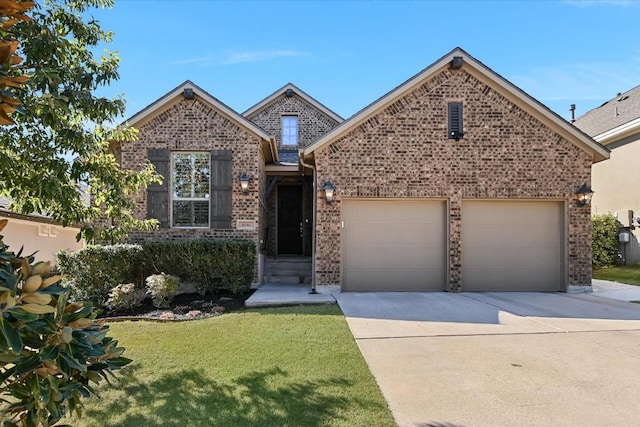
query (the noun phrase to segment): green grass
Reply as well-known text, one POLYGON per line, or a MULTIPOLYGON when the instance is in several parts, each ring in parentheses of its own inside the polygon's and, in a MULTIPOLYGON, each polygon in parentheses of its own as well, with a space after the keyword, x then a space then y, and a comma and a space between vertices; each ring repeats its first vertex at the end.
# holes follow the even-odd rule
POLYGON ((338 307, 334 306, 314 306, 255 310, 185 323, 128 322, 111 324, 111 333, 126 349, 125 356, 134 359, 134 363, 122 371, 113 387, 100 387, 101 399, 88 400, 79 426, 261 426, 394 426, 394 421, 338 307))
POLYGON ((608 280, 627 284, 640 286, 640 266, 614 266, 601 269, 593 270, 593 278, 595 279, 608 280))

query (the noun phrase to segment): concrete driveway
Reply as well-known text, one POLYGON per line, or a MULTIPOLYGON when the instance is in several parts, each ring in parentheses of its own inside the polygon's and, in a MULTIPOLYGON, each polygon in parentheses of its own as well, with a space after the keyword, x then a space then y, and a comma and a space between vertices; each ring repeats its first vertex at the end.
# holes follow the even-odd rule
POLYGON ((352 332, 399 426, 607 426, 640 426, 640 305, 588 295, 525 293, 334 293, 335 297, 346 317, 352 332))

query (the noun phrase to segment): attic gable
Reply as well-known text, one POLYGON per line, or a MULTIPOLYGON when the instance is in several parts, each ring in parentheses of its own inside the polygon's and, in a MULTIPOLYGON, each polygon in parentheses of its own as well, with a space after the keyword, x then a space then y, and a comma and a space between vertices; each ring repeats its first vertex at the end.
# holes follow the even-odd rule
POLYGON ((392 106, 408 94, 431 81, 437 82, 438 75, 448 69, 462 69, 497 92, 522 109, 527 112, 562 136, 593 156, 594 162, 609 158, 609 151, 536 100, 480 62, 460 48, 456 48, 405 82, 395 88, 368 106, 358 112, 312 144, 305 148, 304 153, 307 157, 312 157, 314 152, 337 140, 359 126, 374 118, 379 112, 392 106))

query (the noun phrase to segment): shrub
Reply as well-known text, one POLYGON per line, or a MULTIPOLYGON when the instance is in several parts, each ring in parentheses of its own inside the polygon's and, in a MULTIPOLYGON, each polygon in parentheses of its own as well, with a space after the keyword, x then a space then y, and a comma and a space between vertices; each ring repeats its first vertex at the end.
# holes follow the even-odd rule
POLYGON ((196 240, 142 242, 144 271, 148 274, 156 274, 163 272, 180 277, 182 281, 194 283, 200 293, 224 291, 230 291, 236 293, 245 291, 249 289, 253 277, 255 258, 255 243, 245 240, 209 240, 200 239, 196 240))
POLYGON ((136 307, 140 305, 146 296, 145 290, 137 287, 132 283, 126 284, 119 284, 110 291, 109 298, 105 305, 111 309, 127 309, 136 307))
POLYGON ((167 307, 175 295, 178 289, 179 283, 178 277, 173 276, 162 273, 147 277, 146 281, 147 293, 151 295, 154 306, 158 308, 167 307))
POLYGON ((144 288, 144 278, 161 272, 178 277, 183 281, 193 283, 200 293, 226 291, 237 293, 248 290, 253 277, 255 258, 255 243, 245 240, 211 240, 200 239, 194 240, 145 242, 139 245, 121 244, 106 246, 89 246, 76 252, 61 251, 57 256, 59 269, 66 275, 65 285, 71 288, 72 298, 76 300, 88 300, 97 306, 103 306, 109 298, 112 290, 122 283, 132 283, 139 289, 144 288))
POLYGON ((592 264, 593 268, 601 268, 614 265, 618 257, 618 223, 615 217, 611 214, 605 214, 603 215, 597 215, 592 217, 592 264))
MULTIPOLYGON (((90 303, 76 302, 68 303, 67 297, 70 290, 58 285, 63 276, 51 275, 51 265, 47 262, 33 264, 34 256, 23 257, 10 252, 0 236, 0 404, 0 419, 5 420, 7 425, 36 426, 54 425, 66 415, 81 415, 82 403, 80 398, 95 395, 92 383, 97 384, 132 361, 121 356, 125 348, 119 347, 116 341, 107 336, 108 326, 94 321, 96 313, 90 303)), ((0 231, 4 228, 8 220, 1 220, 0 231)))
POLYGON ((71 288, 71 297, 75 300, 87 300, 96 306, 103 306, 106 302, 112 289, 122 283, 134 283, 142 285, 142 281, 139 268, 142 249, 140 245, 119 244, 108 246, 100 246, 94 245, 88 246, 75 252, 61 251, 57 256, 57 260, 60 271, 66 275, 65 285, 71 288))

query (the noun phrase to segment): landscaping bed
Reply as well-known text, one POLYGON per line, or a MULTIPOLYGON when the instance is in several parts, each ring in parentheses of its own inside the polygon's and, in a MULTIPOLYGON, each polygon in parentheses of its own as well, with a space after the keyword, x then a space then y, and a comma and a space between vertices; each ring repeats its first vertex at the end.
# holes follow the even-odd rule
POLYGON ((107 318, 111 321, 118 320, 140 320, 175 321, 193 320, 217 316, 226 313, 241 311, 245 309, 244 303, 246 299, 250 297, 254 290, 242 293, 216 293, 203 295, 196 293, 192 293, 176 295, 168 307, 159 309, 153 306, 151 298, 145 299, 142 304, 134 308, 111 310, 104 308, 98 318, 107 318))

